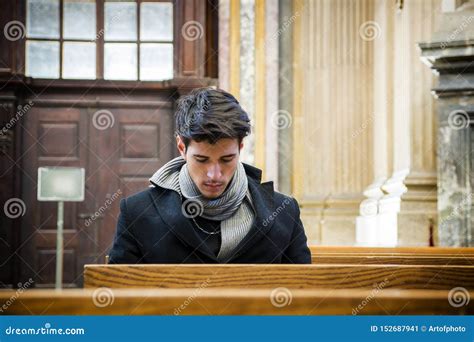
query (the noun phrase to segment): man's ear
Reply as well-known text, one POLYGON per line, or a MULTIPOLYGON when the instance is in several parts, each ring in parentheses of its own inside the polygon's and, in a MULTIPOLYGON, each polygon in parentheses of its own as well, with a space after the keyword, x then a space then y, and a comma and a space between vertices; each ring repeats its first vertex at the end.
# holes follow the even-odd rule
POLYGON ((243 140, 240 144, 239 149, 239 154, 241 150, 242 150, 244 146, 243 140))
POLYGON ((179 135, 177 136, 176 137, 177 147, 180 154, 185 160, 186 158, 186 147, 183 141, 179 135))

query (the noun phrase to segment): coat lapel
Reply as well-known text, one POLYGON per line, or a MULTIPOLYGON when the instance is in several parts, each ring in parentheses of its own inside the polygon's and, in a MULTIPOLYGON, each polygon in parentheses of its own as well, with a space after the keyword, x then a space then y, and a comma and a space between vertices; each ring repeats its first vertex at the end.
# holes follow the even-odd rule
POLYGON ((175 191, 158 187, 154 187, 153 191, 151 191, 152 200, 158 212, 162 219, 169 227, 171 231, 183 241, 192 247, 193 249, 198 250, 204 254, 217 262, 217 258, 207 246, 204 240, 199 237, 195 231, 195 229, 192 225, 191 220, 187 218, 182 214, 181 207, 182 205, 180 196, 175 191))

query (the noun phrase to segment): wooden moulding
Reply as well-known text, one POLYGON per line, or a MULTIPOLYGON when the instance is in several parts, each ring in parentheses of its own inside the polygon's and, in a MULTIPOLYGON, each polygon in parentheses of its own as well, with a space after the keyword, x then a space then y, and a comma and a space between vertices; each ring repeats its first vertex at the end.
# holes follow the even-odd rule
MULTIPOLYGON (((207 288, 195 289, 141 289, 131 290, 102 288, 95 290, 29 290, 15 297, 15 291, 0 291, 0 303, 5 303, 0 315, 145 315, 320 315, 414 315, 437 314, 450 315, 474 313, 472 304, 456 307, 450 304, 448 299, 449 291, 439 290, 413 290, 385 289, 380 291, 356 289, 349 290, 325 289, 288 290, 274 289, 211 289, 207 288)), ((474 292, 467 294, 473 296, 474 292)))

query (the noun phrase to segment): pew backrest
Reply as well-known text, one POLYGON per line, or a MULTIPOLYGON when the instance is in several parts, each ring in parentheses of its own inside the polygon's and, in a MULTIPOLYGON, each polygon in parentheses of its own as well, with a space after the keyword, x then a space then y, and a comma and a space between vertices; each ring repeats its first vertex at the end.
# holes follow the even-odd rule
POLYGON ((372 288, 376 287, 387 288, 416 289, 450 289, 461 286, 468 289, 474 289, 474 266, 446 265, 343 265, 336 264, 314 265, 268 265, 256 264, 234 265, 152 264, 140 265, 86 265, 84 275, 84 288, 106 287, 115 288, 246 288, 254 289, 273 287, 284 287, 296 289, 313 289, 330 288, 334 289, 351 288, 372 288))

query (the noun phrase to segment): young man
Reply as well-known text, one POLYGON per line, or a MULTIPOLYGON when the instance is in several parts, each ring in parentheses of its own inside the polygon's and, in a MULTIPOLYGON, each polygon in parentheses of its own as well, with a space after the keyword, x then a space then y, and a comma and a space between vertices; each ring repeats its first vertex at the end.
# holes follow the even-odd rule
POLYGON ((176 135, 177 147, 181 156, 172 160, 159 169, 150 179, 152 185, 146 190, 121 200, 117 231, 109 258, 110 263, 312 263, 297 201, 273 190, 273 182, 261 183, 261 170, 239 161, 240 152, 243 147, 243 140, 250 132, 250 121, 247 114, 232 95, 222 90, 203 88, 194 91, 178 100, 176 115, 176 135))

